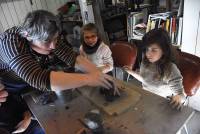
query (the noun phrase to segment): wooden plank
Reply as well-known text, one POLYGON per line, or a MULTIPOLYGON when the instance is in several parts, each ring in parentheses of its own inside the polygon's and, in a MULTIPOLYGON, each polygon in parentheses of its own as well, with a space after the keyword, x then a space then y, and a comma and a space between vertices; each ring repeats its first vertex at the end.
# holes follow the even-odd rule
POLYGON ((37 5, 36 0, 31 0, 32 2, 32 4, 31 5, 33 10, 37 10, 38 9, 37 5))
POLYGON ((62 0, 58 0, 58 5, 57 9, 61 7, 63 5, 63 1, 62 0))
MULTIPOLYGON (((24 9, 25 13, 24 11, 25 15, 31 10, 28 8, 31 8, 27 6, 26 3, 27 0, 21 0, 23 4, 23 5, 20 6, 24 9)), ((29 4, 30 6, 30 1, 29 4)))
POLYGON ((136 91, 135 91, 129 87, 122 84, 121 84, 118 86, 121 92, 121 96, 112 102, 109 102, 105 100, 104 96, 100 94, 99 89, 95 89, 90 87, 86 87, 87 89, 88 90, 81 89, 79 90, 82 94, 84 96, 90 100, 93 103, 107 113, 107 114, 112 115, 118 115, 126 111, 135 105, 140 99, 141 95, 136 91))
POLYGON ((4 13, 2 7, 2 5, 0 5, 0 19, 2 26, 3 29, 1 30, 4 31, 9 28, 9 26, 4 13))
POLYGON ((60 6, 60 4, 58 0, 55 0, 54 4, 55 2, 55 14, 59 13, 58 12, 57 10, 60 6))
POLYGON ((19 5, 18 1, 13 1, 12 3, 15 10, 16 15, 19 21, 19 23, 22 23, 22 19, 23 19, 21 15, 21 12, 22 14, 20 3, 19 5))
POLYGON ((12 0, 7 0, 8 9, 9 9, 11 17, 12 17, 13 22, 15 26, 19 24, 19 22, 20 22, 17 14, 12 0))
POLYGON ((1 6, 6 19, 9 27, 10 28, 14 26, 13 20, 11 16, 11 14, 8 7, 7 2, 6 0, 2 0, 1 6))
POLYGON ((57 7, 58 9, 57 5, 58 6, 56 1, 54 0, 48 0, 47 3, 48 7, 48 11, 53 12, 51 13, 57 14, 57 7))
MULTIPOLYGON (((25 17, 26 17, 28 10, 26 7, 26 3, 25 5, 24 0, 19 0, 18 3, 18 4, 20 8, 21 13, 20 14, 20 22, 22 23, 23 22, 25 17)), ((16 2, 17 2, 17 1, 16 0, 16 2)))
POLYGON ((1 24, 1 20, 0 22, 0 33, 3 33, 4 29, 3 30, 3 25, 1 24))
POLYGON ((37 7, 37 9, 43 9, 42 6, 42 4, 40 0, 34 0, 37 7))
POLYGON ((27 12, 31 12, 33 10, 31 4, 29 0, 24 0, 25 5, 27 10, 27 12))
POLYGON ((18 0, 20 1, 13 1, 14 6, 19 19, 19 22, 22 23, 27 13, 26 6, 26 5, 23 0, 18 0))
POLYGON ((59 0, 59 2, 60 6, 64 4, 63 0, 59 0))
POLYGON ((47 10, 48 10, 48 9, 47 5, 46 0, 40 0, 41 2, 42 9, 47 10))
MULTIPOLYGON (((57 9, 64 5, 66 2, 65 0, 58 0, 58 4, 57 9)), ((59 12, 57 11, 56 11, 57 13, 59 12)))
POLYGON ((62 0, 64 4, 68 2, 68 0, 62 0))

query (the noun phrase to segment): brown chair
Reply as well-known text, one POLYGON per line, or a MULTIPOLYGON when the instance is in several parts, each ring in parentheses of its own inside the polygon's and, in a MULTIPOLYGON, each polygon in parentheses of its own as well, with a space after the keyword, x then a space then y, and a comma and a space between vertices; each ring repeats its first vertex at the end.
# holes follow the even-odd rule
POLYGON ((200 87, 200 58, 196 56, 185 52, 181 52, 179 49, 177 52, 177 65, 180 70, 181 73, 183 77, 183 84, 185 92, 187 96, 191 96, 195 95, 195 94, 200 87))
MULTIPOLYGON (((127 66, 131 68, 133 68, 134 65, 136 60, 137 54, 137 46, 136 48, 135 44, 131 44, 127 42, 118 41, 113 43, 112 43, 110 48, 112 52, 113 62, 114 60, 114 65, 115 77, 116 75, 116 67, 123 68, 121 67, 127 66)), ((130 75, 128 73, 127 82, 128 80, 130 75)))

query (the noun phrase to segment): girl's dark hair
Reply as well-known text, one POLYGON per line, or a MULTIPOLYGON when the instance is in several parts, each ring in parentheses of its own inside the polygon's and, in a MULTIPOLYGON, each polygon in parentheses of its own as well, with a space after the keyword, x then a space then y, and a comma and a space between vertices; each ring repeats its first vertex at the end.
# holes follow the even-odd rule
POLYGON ((99 40, 100 38, 100 36, 99 31, 95 24, 93 23, 90 23, 86 24, 82 27, 81 32, 81 42, 83 45, 84 41, 84 32, 86 31, 90 31, 96 34, 99 40))
MULTIPOLYGON (((158 71, 160 75, 160 78, 162 78, 169 75, 171 71, 171 62, 174 62, 174 59, 172 49, 171 40, 168 34, 164 29, 160 28, 158 29, 154 29, 145 34, 142 40, 145 48, 145 53, 147 49, 147 48, 153 44, 157 44, 161 49, 163 53, 162 57, 156 62, 156 66, 158 71)), ((146 57, 146 53, 143 60, 145 66, 148 66, 150 63, 146 57)))

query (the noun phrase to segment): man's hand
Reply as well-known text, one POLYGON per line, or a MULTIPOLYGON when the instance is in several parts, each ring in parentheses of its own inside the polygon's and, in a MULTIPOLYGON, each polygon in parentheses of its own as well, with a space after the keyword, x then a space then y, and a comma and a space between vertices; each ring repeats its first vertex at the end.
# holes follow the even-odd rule
POLYGON ((93 86, 93 87, 97 86, 101 86, 107 89, 112 88, 112 86, 110 82, 109 81, 113 82, 114 81, 111 76, 110 76, 99 71, 95 71, 97 72, 93 72, 89 74, 88 75, 88 86, 93 86))
POLYGON ((117 87, 117 82, 114 78, 113 82, 114 94, 115 95, 116 95, 120 96, 120 92, 118 86, 117 87))
POLYGON ((120 93, 118 89, 115 81, 113 77, 109 75, 103 73, 99 71, 98 71, 94 73, 90 73, 88 78, 89 84, 88 82, 88 86, 96 87, 97 86, 101 86, 109 90, 109 89, 114 88, 114 95, 120 95, 120 93))
POLYGON ((8 93, 5 89, 4 91, 4 85, 0 84, 0 107, 2 103, 5 102, 8 95, 8 93))
POLYGON ((28 127, 31 122, 31 113, 28 111, 27 110, 24 114, 24 119, 20 122, 17 124, 16 129, 14 132, 11 133, 21 133, 25 131, 28 127))

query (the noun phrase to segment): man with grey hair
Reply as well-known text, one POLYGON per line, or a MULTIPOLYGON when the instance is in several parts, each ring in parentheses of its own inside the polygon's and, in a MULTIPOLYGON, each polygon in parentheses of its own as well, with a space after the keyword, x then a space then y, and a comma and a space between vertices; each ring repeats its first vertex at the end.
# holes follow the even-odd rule
POLYGON ((15 93, 20 91, 28 86, 38 89, 42 91, 58 91, 85 86, 102 86, 109 89, 112 86, 109 81, 113 81, 114 82, 112 77, 108 75, 102 73, 96 68, 97 67, 85 58, 79 55, 71 48, 63 42, 59 35, 59 29, 57 23, 57 18, 51 13, 47 11, 42 10, 39 10, 28 13, 23 24, 18 27, 14 27, 5 31, 0 37, 0 78, 6 89, 10 93, 15 93), (54 70, 55 64, 60 63, 60 61, 65 68, 76 68, 85 73, 68 73, 63 71, 54 70))

